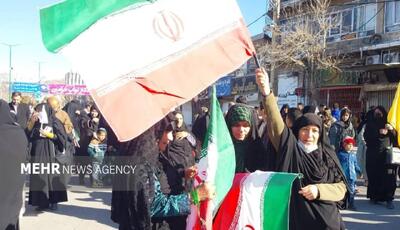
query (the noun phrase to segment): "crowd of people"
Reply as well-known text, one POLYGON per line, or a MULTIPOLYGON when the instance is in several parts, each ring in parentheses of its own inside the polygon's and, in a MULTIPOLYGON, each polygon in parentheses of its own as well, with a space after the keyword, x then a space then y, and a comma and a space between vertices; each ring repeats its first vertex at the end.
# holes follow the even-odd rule
MULTIPOLYGON (((99 167, 110 162, 106 160, 107 156, 114 156, 112 165, 132 165, 136 169, 130 174, 117 174, 111 178, 97 170, 89 175, 90 186, 97 187, 112 185, 111 219, 118 224, 120 230, 147 229, 185 229, 187 217, 190 213, 190 206, 215 197, 215 188, 212 184, 204 183, 197 187, 193 186, 193 179, 197 172, 196 163, 199 159, 210 116, 208 109, 204 107, 194 121, 191 131, 186 125, 181 111, 175 110, 139 136, 128 142, 119 142, 96 106, 92 104, 83 105, 75 99, 64 104, 56 97, 50 97, 36 105, 21 102, 22 93, 14 92, 10 103, 1 100, 0 134, 1 154, 11 156, 5 165, 19 167, 21 162, 48 163, 99 167), (12 140, 8 140, 9 132, 15 132, 12 140)), ((269 79, 262 69, 256 69, 257 82, 262 98, 258 108, 250 107, 242 97, 231 104, 224 117, 234 146, 236 162, 235 173, 252 172, 257 170, 301 173, 304 177, 294 183, 291 195, 289 229, 345 229, 339 210, 346 207, 356 209, 354 198, 357 192, 356 181, 361 177, 367 187, 367 196, 373 204, 385 202, 387 207, 392 210, 398 172, 397 166, 388 164, 385 159, 387 147, 396 145, 396 132, 387 121, 387 113, 382 106, 373 107, 355 123, 349 106, 340 107, 337 102, 331 109, 324 105, 315 106, 299 104, 295 109, 285 105, 279 110, 276 99, 269 86, 269 79)), ((67 192, 69 174, 29 174, 29 202, 39 212, 58 209, 57 203, 68 201, 67 192)), ((22 189, 24 177, 15 171, 16 179, 11 183, 12 192, 0 191, 3 197, 16 200, 14 204, 8 203, 2 208, 0 229, 18 229, 18 213, 22 203, 22 189), (13 210, 7 215, 3 215, 4 210, 13 210)), ((79 183, 84 186, 86 174, 82 172, 79 176, 79 183)), ((0 170, 8 169, 1 163, 0 170)))

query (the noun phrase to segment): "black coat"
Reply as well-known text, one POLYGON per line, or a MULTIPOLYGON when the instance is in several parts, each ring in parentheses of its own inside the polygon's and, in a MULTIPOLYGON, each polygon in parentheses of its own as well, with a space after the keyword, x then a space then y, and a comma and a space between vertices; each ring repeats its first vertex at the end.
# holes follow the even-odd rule
MULTIPOLYGON (((66 132, 64 127, 61 123, 55 116, 51 108, 46 104, 41 104, 37 106, 45 106, 48 117, 48 123, 44 125, 52 127, 55 138, 51 139, 47 138, 41 136, 39 130, 42 126, 38 120, 36 123, 30 133, 31 149, 30 154, 32 163, 59 163, 57 158, 61 153, 65 151, 65 154, 71 154, 70 150, 71 142, 66 132)), ((38 206, 42 208, 47 208, 50 203, 55 203, 67 201, 67 191, 66 193, 68 176, 67 175, 51 174, 44 173, 42 174, 30 174, 29 201, 29 205, 38 206)))
POLYGON ((27 126, 27 123, 29 119, 30 115, 30 110, 29 105, 22 103, 20 103, 17 107, 17 111, 15 114, 15 109, 12 103, 9 103, 10 112, 11 111, 13 111, 16 116, 16 121, 24 130, 27 126))
POLYGON ((302 173, 305 177, 299 182, 297 179, 292 188, 292 193, 290 207, 290 230, 313 229, 342 229, 341 222, 342 222, 338 207, 338 203, 334 202, 318 200, 308 201, 302 196, 298 194, 299 189, 310 184, 325 183, 337 183, 341 181, 346 181, 345 177, 341 169, 340 164, 334 151, 326 142, 322 142, 320 148, 310 153, 305 153, 297 144, 297 139, 293 133, 289 128, 285 127, 282 135, 278 153, 277 169, 282 172, 297 173, 302 173))
POLYGON ((383 107, 378 107, 384 113, 382 118, 375 118, 373 115, 373 111, 368 113, 364 136, 367 148, 366 155, 366 169, 368 176, 368 182, 367 197, 375 201, 393 201, 396 188, 396 166, 392 165, 387 165, 386 162, 387 147, 395 144, 396 136, 395 131, 389 131, 386 135, 380 134, 380 129, 384 129, 387 119, 386 112, 383 107))
POLYGON ((28 144, 26 136, 21 127, 14 123, 10 115, 10 111, 6 101, 0 100, 0 181, 2 184, 0 191, 1 202, 0 209, 0 229, 8 229, 7 226, 11 229, 16 229, 19 213, 22 206, 22 193, 25 176, 20 172, 21 164, 25 162, 27 154, 27 148, 28 144))

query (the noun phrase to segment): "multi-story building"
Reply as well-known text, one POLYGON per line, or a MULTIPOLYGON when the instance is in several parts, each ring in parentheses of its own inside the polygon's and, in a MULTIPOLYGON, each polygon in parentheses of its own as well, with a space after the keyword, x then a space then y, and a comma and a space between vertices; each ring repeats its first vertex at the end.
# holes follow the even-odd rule
MULTIPOLYGON (((327 53, 336 55, 342 58, 339 66, 342 72, 334 74, 328 71, 318 71, 317 75, 313 77, 314 81, 313 85, 317 88, 319 103, 330 105, 337 101, 340 105, 348 105, 356 113, 367 110, 370 106, 382 105, 389 109, 394 96, 397 83, 400 79, 400 1, 383 1, 369 0, 361 1, 339 0, 331 0, 327 16, 330 26, 327 36, 327 53)), ((302 92, 304 72, 298 69, 281 68, 276 70, 275 78, 278 83, 284 79, 291 79, 298 82, 297 91, 302 92)), ((282 11, 294 8, 308 0, 283 0, 280 5, 282 11)), ((278 23, 285 23, 298 15, 282 14, 278 23)), ((272 9, 268 12, 272 15, 272 9)))

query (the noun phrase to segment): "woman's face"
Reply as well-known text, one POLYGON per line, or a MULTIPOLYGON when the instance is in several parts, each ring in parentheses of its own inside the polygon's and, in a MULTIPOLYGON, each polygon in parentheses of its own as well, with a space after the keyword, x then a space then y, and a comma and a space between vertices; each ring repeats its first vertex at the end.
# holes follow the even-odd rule
POLYGON ((381 110, 377 108, 376 110, 375 108, 374 115, 376 118, 382 118, 383 116, 383 114, 381 110))
POLYGON ((105 140, 107 135, 105 132, 99 132, 97 135, 98 140, 101 142, 105 140))
POLYGON ((305 145, 317 145, 320 134, 319 135, 319 130, 318 126, 312 125, 307 125, 309 126, 302 127, 299 131, 299 140, 305 145))
POLYGON ((173 136, 172 131, 166 132, 168 131, 165 131, 162 136, 158 142, 158 146, 160 151, 163 152, 165 151, 169 143, 169 142, 173 140, 173 136))
POLYGON ((344 113, 342 117, 342 121, 347 122, 349 120, 350 114, 348 113, 344 113))
POLYGON ((182 114, 179 114, 179 113, 175 115, 176 122, 177 128, 181 128, 183 124, 183 118, 182 114))
POLYGON ((249 122, 245 121, 240 121, 236 123, 231 127, 232 134, 235 139, 241 141, 245 140, 248 135, 250 131, 250 126, 249 122))
POLYGON ((284 109, 284 113, 287 114, 289 110, 289 107, 285 107, 284 109))
POLYGON ((96 110, 92 110, 91 113, 92 118, 94 118, 98 117, 98 111, 96 110))

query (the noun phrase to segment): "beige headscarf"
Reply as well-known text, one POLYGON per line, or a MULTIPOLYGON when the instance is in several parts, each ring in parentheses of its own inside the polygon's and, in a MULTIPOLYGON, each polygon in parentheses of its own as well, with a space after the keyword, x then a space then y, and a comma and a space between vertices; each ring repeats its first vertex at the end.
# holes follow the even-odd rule
POLYGON ((67 134, 71 134, 74 127, 69 116, 65 111, 61 110, 60 102, 57 97, 53 96, 52 96, 47 99, 47 102, 50 106, 55 112, 55 114, 56 118, 60 120, 64 127, 67 134))

